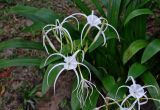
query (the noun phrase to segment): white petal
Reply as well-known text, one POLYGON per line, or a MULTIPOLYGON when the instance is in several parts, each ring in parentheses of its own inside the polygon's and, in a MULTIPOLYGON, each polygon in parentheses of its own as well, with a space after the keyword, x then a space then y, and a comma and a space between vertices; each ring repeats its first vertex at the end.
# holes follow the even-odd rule
POLYGON ((89 76, 89 81, 91 81, 91 74, 90 70, 87 66, 82 63, 78 63, 78 64, 83 66, 88 70, 89 74, 90 78, 89 76))
POLYGON ((56 83, 60 75, 65 69, 64 68, 61 70, 60 71, 57 75, 54 81, 54 93, 55 95, 55 91, 56 83))
POLYGON ((59 53, 52 53, 54 54, 50 54, 45 61, 44 66, 45 66, 49 58, 53 56, 60 56, 65 59, 66 57, 63 55, 59 53))
POLYGON ((86 23, 81 32, 81 46, 83 46, 83 39, 84 41, 83 36, 84 31, 88 24, 89 23, 86 23))
POLYGON ((79 82, 80 79, 78 73, 76 69, 74 69, 75 75, 76 73, 77 81, 77 85, 75 89, 72 91, 75 92, 77 90, 80 84, 80 80, 79 82))
POLYGON ((52 70, 59 66, 64 65, 64 63, 60 63, 55 65, 49 70, 47 77, 47 85, 49 86, 48 80, 51 72, 52 70))
POLYGON ((68 35, 69 41, 70 39, 71 47, 71 53, 73 50, 73 42, 71 37, 67 29, 63 28, 64 32, 66 32, 68 35))
POLYGON ((112 25, 108 24, 105 25, 107 25, 113 29, 116 33, 119 41, 120 41, 120 37, 117 31, 112 25))
POLYGON ((116 92, 116 96, 114 97, 116 97, 120 89, 125 87, 129 89, 131 88, 128 86, 122 85, 124 86, 121 86, 118 88, 116 92))
POLYGON ((144 97, 143 95, 144 99, 147 99, 145 101, 141 102, 140 101, 140 105, 143 105, 147 103, 148 102, 148 98, 145 94, 144 97))
POLYGON ((122 106, 131 96, 131 94, 130 94, 122 101, 121 106, 122 108, 122 106))
POLYGON ((144 89, 145 88, 151 87, 155 89, 158 95, 158 90, 155 86, 151 85, 149 85, 141 87, 144 89))

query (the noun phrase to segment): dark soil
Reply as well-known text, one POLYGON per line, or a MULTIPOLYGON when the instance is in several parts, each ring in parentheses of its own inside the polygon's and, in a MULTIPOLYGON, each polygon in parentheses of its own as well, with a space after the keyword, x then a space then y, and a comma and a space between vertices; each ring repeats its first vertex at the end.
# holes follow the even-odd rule
MULTIPOLYGON (((21 110, 25 109, 27 110, 31 110, 31 106, 28 106, 28 109, 24 107, 26 106, 24 102, 25 95, 29 92, 36 86, 38 86, 34 97, 38 100, 36 104, 35 103, 35 108, 38 110, 65 110, 70 109, 67 104, 70 100, 71 91, 73 78, 74 78, 73 74, 70 72, 64 73, 60 78, 57 83, 56 89, 56 93, 54 96, 53 89, 52 87, 45 96, 41 97, 41 88, 43 72, 38 69, 39 68, 31 67, 14 67, 10 68, 2 69, 0 71, 0 110, 21 110)), ((65 16, 78 11, 72 3, 67 0, 37 0, 39 1, 29 0, 26 1, 22 0, 17 0, 15 1, 10 3, 0 2, 0 42, 4 41, 8 39, 17 38, 21 38, 29 40, 38 41, 42 41, 41 33, 37 33, 34 35, 31 33, 27 33, 22 31, 26 26, 30 26, 33 22, 20 16, 15 15, 11 14, 8 14, 7 11, 10 7, 20 3, 23 4, 40 8, 48 8, 58 13, 65 15, 65 16)), ((46 53, 44 52, 32 50, 24 49, 8 49, 0 53, 0 57, 1 59, 8 58, 16 56, 37 56, 46 57, 46 53)))

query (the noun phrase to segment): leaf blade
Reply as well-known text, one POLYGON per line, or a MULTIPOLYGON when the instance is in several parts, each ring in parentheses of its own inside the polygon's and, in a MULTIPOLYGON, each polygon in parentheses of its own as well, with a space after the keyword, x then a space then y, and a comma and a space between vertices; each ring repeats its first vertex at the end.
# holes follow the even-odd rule
POLYGON ((138 16, 143 15, 147 15, 145 14, 149 15, 147 14, 153 14, 153 12, 149 9, 137 9, 133 11, 127 16, 127 17, 124 23, 125 26, 129 21, 138 16))
POLYGON ((42 60, 41 58, 30 58, 22 57, 24 58, 20 58, 8 59, 0 59, 0 68, 4 68, 14 66, 38 66, 39 67, 42 60))
POLYGON ((141 63, 144 63, 150 59, 156 54, 160 51, 160 40, 158 39, 156 39, 150 43, 149 44, 144 51, 142 56, 141 63))
POLYGON ((148 43, 147 42, 146 40, 137 40, 132 43, 131 44, 126 50, 123 55, 123 64, 125 64, 138 52, 142 49, 146 47, 148 43))
POLYGON ((42 44, 43 43, 26 40, 18 39, 12 39, 10 40, 4 41, 0 43, 0 51, 1 51, 8 48, 20 48, 31 49, 35 49, 44 51, 45 50, 42 44))
POLYGON ((128 75, 129 76, 133 76, 131 77, 136 78, 143 74, 147 69, 144 65, 137 63, 136 63, 132 64, 133 65, 129 68, 128 75))

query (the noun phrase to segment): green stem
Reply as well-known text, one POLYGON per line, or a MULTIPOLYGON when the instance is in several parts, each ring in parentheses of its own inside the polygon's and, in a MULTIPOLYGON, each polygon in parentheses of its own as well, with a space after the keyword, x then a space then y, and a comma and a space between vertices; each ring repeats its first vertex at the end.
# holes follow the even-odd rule
POLYGON ((103 21, 102 25, 99 31, 93 41, 89 47, 90 48, 96 41, 100 35, 104 27, 105 23, 105 21, 103 21))
MULTIPOLYGON (((87 36, 91 28, 91 27, 90 25, 86 32, 84 36, 84 38, 82 38, 82 47, 83 45, 83 39, 84 41, 87 36)), ((83 36, 83 35, 82 34, 82 36, 83 36)), ((80 43, 80 45, 81 45, 81 44, 80 43)))

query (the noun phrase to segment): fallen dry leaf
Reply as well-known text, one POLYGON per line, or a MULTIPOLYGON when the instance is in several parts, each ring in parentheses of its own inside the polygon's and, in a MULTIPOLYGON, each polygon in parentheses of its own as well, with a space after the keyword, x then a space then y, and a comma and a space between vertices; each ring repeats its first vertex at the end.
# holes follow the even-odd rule
POLYGON ((1 85, 0 86, 0 96, 2 96, 5 92, 5 87, 1 85))

